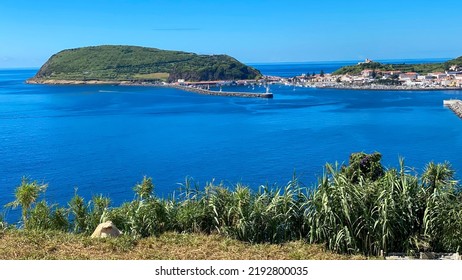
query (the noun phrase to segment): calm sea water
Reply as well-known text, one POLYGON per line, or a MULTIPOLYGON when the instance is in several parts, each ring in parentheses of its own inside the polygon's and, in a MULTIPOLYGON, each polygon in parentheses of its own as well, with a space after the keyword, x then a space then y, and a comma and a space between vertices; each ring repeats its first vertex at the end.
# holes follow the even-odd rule
MULTIPOLYGON (((60 86, 26 85, 23 80, 34 75, 36 70, 0 70, 0 206, 13 200, 13 193, 23 176, 48 183, 46 198, 49 202, 65 204, 74 194, 74 189, 87 198, 100 193, 111 196, 114 206, 133 198, 132 188, 145 175, 153 177, 157 194, 165 196, 178 189, 178 185, 189 175, 202 184, 213 180, 229 184, 241 182, 255 188, 265 183, 282 185, 291 179, 294 172, 310 187, 322 173, 325 162, 347 162, 350 152, 363 151, 368 152, 381 151, 386 166, 397 166, 399 156, 406 157, 406 164, 420 169, 429 161, 450 161, 462 178, 462 121, 442 105, 443 99, 462 98, 462 91, 401 92, 379 91, 358 91, 300 88, 273 86, 274 100, 268 100, 207 96, 166 88, 110 86, 60 86)), ((284 72, 298 74, 300 68, 291 69, 290 65, 259 65, 264 73, 274 75, 284 72)), ((259 87, 241 89, 248 91, 265 91, 259 87)), ((314 71, 312 67, 300 64, 303 69, 314 71)), ((326 64, 323 68, 326 72, 332 65, 326 64)))

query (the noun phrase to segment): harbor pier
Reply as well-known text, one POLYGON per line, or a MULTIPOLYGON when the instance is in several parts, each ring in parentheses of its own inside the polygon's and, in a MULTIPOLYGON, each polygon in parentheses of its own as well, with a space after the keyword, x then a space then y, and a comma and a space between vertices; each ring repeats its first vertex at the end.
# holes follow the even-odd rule
POLYGON ((462 118, 462 101, 457 99, 453 99, 449 100, 443 100, 443 104, 446 108, 447 107, 453 111, 458 117, 462 118))
POLYGON ((257 98, 273 98, 273 94, 269 92, 263 93, 238 92, 222 91, 214 91, 207 89, 202 88, 193 86, 187 86, 175 84, 168 84, 168 87, 170 87, 186 91, 202 94, 220 96, 236 97, 257 98))

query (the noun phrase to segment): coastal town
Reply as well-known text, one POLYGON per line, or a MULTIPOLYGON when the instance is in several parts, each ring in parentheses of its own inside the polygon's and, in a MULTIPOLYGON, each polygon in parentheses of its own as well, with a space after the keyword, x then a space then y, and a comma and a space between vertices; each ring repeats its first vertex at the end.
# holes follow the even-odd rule
MULTIPOLYGON (((378 69, 365 69, 357 74, 347 74, 339 75, 327 73, 309 74, 303 74, 291 78, 271 77, 267 77, 267 80, 273 83, 280 83, 292 86, 324 88, 385 90, 430 90, 453 89, 462 89, 462 67, 458 65, 451 65, 447 71, 422 74, 415 72, 402 72, 398 70, 391 70, 387 71, 378 69)), ((365 65, 372 64, 372 60, 367 59, 363 62, 359 62, 358 65, 365 64, 365 65)))
MULTIPOLYGON (((327 88, 336 89, 367 90, 462 90, 462 66, 456 65, 450 65, 445 72, 438 71, 426 73, 411 72, 396 70, 384 70, 376 67, 378 65, 387 67, 388 65, 381 64, 368 59, 364 61, 358 62, 357 66, 364 69, 355 73, 338 74, 336 70, 334 73, 325 73, 321 70, 319 73, 303 74, 292 77, 264 76, 256 80, 242 80, 210 81, 190 82, 180 79, 176 82, 172 83, 163 83, 164 86, 171 86, 186 90, 204 94, 238 96, 242 93, 232 94, 221 90, 221 87, 234 85, 241 86, 246 86, 255 88, 255 85, 264 86, 275 84, 296 87, 327 88), (368 68, 370 65, 377 68, 368 68)), ((254 97, 273 98, 272 92, 268 92, 268 86, 266 92, 258 95, 246 93, 244 97, 254 97)))
POLYGON ((368 90, 462 90, 462 57, 438 63, 405 64, 387 64, 374 61, 369 59, 341 67, 331 73, 326 73, 321 69, 316 69, 317 73, 301 73, 293 77, 283 76, 269 76, 252 67, 241 63, 226 56, 199 56, 195 54, 154 49, 132 46, 97 46, 62 51, 60 56, 52 56, 37 73, 34 77, 27 80, 27 84, 74 85, 94 85, 99 84, 129 86, 156 86, 169 87, 200 94, 220 96, 260 98, 274 98, 269 85, 274 84, 296 87, 326 88, 337 89, 368 90), (134 52, 145 60, 136 63, 132 66, 113 67, 105 54, 109 53, 130 61, 133 57, 127 54, 134 52), (72 60, 73 64, 69 65, 61 56, 68 57, 73 56, 76 51, 82 60, 94 52, 98 53, 98 57, 91 66, 79 60, 72 60), (175 67, 165 62, 177 59, 178 53, 190 57, 191 62, 175 67), (235 85, 243 85, 253 90, 241 89, 228 87, 235 85), (208 65, 200 68, 196 65, 208 65), (261 86, 265 88, 262 93, 261 86), (256 85, 258 90, 254 91, 256 85))

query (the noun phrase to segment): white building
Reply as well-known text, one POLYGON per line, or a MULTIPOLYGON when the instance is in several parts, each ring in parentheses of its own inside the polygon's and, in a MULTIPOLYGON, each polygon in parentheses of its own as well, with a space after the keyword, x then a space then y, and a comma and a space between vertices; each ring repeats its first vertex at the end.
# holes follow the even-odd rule
POLYGON ((418 75, 417 73, 413 72, 408 72, 406 73, 401 73, 399 76, 399 80, 413 80, 417 79, 418 75))
POLYGON ((438 72, 436 73, 429 73, 429 75, 435 77, 437 79, 441 79, 446 77, 447 75, 446 73, 438 72))

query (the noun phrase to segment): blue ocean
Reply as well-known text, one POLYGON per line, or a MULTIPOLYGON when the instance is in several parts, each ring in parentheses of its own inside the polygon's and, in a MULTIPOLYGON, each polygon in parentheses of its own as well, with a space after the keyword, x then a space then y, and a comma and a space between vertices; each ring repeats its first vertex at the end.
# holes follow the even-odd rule
MULTIPOLYGON (((239 182, 255 188, 263 184, 282 186, 295 175, 307 186, 314 186, 326 162, 347 163, 350 152, 382 152, 384 166, 397 167, 399 157, 404 157, 406 165, 415 167, 419 173, 428 161, 450 161, 462 179, 462 120, 443 106, 443 99, 462 98, 462 91, 361 91, 306 88, 272 85, 274 100, 208 96, 167 88, 120 86, 60 86, 28 85, 23 82, 34 75, 38 69, 21 70, 0 70, 0 206, 14 200, 14 190, 20 183, 23 176, 48 184, 45 196, 48 202, 65 205, 76 191, 87 199, 98 194, 110 195, 114 206, 133 199, 133 186, 146 175, 153 178, 156 195, 165 197, 179 191, 180 185, 187 177, 191 177, 202 186, 212 181, 230 186, 239 182)), ((330 72, 347 63, 343 62, 317 63, 255 64, 264 74, 286 76, 323 71, 330 72)), ((239 90, 265 92, 264 87, 258 87, 239 90)))

